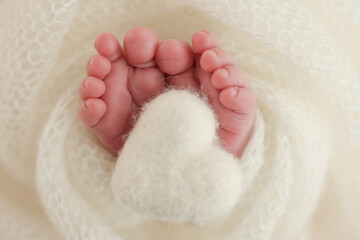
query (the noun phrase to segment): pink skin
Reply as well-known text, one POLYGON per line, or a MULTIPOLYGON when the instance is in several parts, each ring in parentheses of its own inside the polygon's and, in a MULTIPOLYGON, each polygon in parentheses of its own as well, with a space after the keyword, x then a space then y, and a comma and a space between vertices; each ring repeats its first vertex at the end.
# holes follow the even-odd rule
POLYGON ((87 76, 79 87, 79 94, 84 101, 78 109, 78 113, 81 120, 92 129, 99 139, 110 151, 117 154, 124 144, 126 134, 130 131, 134 124, 132 116, 137 113, 142 104, 165 90, 165 82, 178 88, 189 87, 201 90, 202 94, 206 95, 218 118, 220 125, 218 133, 224 147, 228 152, 241 156, 249 137, 253 123, 256 100, 255 94, 247 89, 247 81, 245 73, 234 65, 235 61, 233 56, 220 48, 217 40, 211 32, 205 31, 196 32, 192 38, 192 46, 182 41, 170 39, 159 43, 155 34, 145 27, 138 26, 131 29, 126 33, 122 49, 115 36, 110 33, 101 34, 96 40, 94 45, 99 54, 91 57, 86 66, 87 76))

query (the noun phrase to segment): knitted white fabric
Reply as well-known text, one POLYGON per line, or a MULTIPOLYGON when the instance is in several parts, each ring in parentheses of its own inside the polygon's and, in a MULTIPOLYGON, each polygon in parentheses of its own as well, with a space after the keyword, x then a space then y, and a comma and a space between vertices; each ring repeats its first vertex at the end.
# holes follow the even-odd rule
POLYGON ((322 0, 318 1, 274 0, 192 0, 176 1, 154 0, 147 1, 133 0, 45 0, 17 1, 5 0, 0 2, 0 196, 0 240, 55 239, 83 240, 94 239, 236 239, 257 240, 261 239, 350 240, 359 239, 360 201, 360 61, 360 4, 358 0, 322 0), (77 118, 76 111, 79 102, 77 88, 85 75, 84 66, 88 57, 95 53, 92 46, 96 36, 105 31, 113 32, 121 39, 127 30, 134 25, 145 25, 154 31, 160 39, 177 38, 189 41, 193 32, 203 29, 212 30, 219 38, 221 45, 235 55, 238 65, 248 73, 249 86, 257 95, 256 125, 244 155, 239 161, 242 179, 241 194, 236 204, 219 224, 201 226, 190 223, 173 223, 140 214, 130 205, 116 199, 111 188, 111 179, 116 160, 77 118))

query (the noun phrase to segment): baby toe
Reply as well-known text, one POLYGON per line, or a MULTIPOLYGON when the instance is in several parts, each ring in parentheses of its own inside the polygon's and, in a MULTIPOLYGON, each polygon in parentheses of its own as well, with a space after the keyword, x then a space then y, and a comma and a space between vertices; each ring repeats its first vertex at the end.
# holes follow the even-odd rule
POLYGON ((91 98, 86 100, 85 100, 80 106, 78 110, 78 114, 80 118, 87 126, 91 127, 95 125, 101 118, 105 113, 106 111, 106 104, 100 99, 91 98))
POLYGON ((194 52, 198 54, 202 54, 204 51, 212 48, 219 47, 219 44, 217 39, 213 33, 209 31, 205 30, 201 31, 199 31, 193 34, 192 41, 192 45, 194 52))
POLYGON ((94 46, 97 51, 103 56, 111 61, 115 61, 123 55, 123 52, 117 39, 112 33, 103 33, 97 37, 94 43, 94 46))
POLYGON ((156 62, 159 67, 163 72, 171 75, 175 75, 183 72, 189 69, 194 63, 195 58, 194 53, 190 45, 186 42, 172 39, 168 39, 160 43, 156 51, 155 58, 156 62))
POLYGON ((98 55, 91 56, 86 65, 86 70, 88 75, 102 79, 110 72, 111 68, 111 63, 108 59, 103 56, 99 55, 98 55))
POLYGON ((131 29, 125 34, 124 41, 124 50, 128 63, 135 67, 141 68, 146 67, 150 67, 155 66, 154 56, 158 44, 158 40, 156 35, 149 29, 142 26, 136 26, 131 29))
POLYGON ((102 96, 105 92, 106 88, 104 82, 101 80, 97 78, 91 76, 87 76, 83 81, 81 85, 80 83, 79 89, 79 93, 80 97, 84 100, 90 98, 98 98, 102 96))
POLYGON ((213 48, 207 50, 203 52, 200 58, 200 65, 203 70, 207 72, 212 72, 214 71, 218 68, 223 67, 227 65, 231 65, 235 64, 235 58, 228 52, 220 48, 213 48))
POLYGON ((254 93, 248 89, 236 87, 229 87, 221 91, 219 95, 219 99, 222 105, 227 108, 241 115, 239 116, 247 119, 247 115, 254 112, 255 107, 256 103, 256 97, 254 93))
POLYGON ((222 89, 230 87, 242 87, 246 88, 247 86, 247 79, 246 75, 244 71, 235 66, 224 66, 226 67, 216 69, 212 75, 211 78, 211 82, 214 87, 218 89, 222 89))

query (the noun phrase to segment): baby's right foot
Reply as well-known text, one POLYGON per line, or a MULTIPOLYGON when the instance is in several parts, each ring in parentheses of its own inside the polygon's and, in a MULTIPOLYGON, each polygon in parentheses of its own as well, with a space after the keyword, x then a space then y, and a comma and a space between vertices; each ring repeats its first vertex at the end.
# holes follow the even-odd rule
POLYGON ((88 76, 84 80, 79 89, 80 96, 84 100, 83 104, 79 107, 78 114, 82 121, 93 130, 99 139, 108 149, 117 154, 124 144, 126 135, 133 125, 133 116, 138 112, 143 103, 147 101, 155 95, 160 93, 164 90, 165 84, 165 73, 174 76, 180 76, 173 78, 171 76, 169 81, 178 86, 185 85, 192 86, 196 88, 199 84, 192 78, 187 78, 185 82, 181 76, 188 77, 187 70, 191 71, 194 61, 194 55, 190 45, 176 40, 168 40, 163 42, 159 45, 158 40, 154 33, 144 27, 134 27, 126 33, 124 40, 124 52, 121 48, 116 37, 109 33, 104 33, 97 38, 94 45, 99 54, 90 58, 86 66, 88 76))

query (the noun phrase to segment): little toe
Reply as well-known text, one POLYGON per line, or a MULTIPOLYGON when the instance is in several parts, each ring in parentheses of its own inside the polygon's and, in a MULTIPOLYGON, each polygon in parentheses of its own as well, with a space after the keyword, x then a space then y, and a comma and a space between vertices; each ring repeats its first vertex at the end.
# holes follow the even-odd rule
POLYGON ((239 68, 235 66, 224 66, 226 67, 216 69, 213 73, 211 77, 211 82, 214 87, 218 89, 222 89, 230 87, 242 87, 246 88, 247 86, 247 78, 245 72, 239 68))
POLYGON ((213 33, 209 31, 205 30, 201 31, 199 31, 193 34, 192 41, 192 46, 194 50, 194 52, 198 54, 202 54, 204 51, 212 48, 219 47, 219 44, 217 39, 213 33))
POLYGON ((155 56, 156 62, 160 69, 165 73, 171 75, 175 75, 184 72, 193 66, 195 58, 194 53, 190 45, 183 41, 171 39, 167 39, 160 43, 156 51, 155 56))
POLYGON ((97 37, 94 43, 95 48, 99 53, 110 61, 114 61, 123 56, 123 52, 117 39, 112 33, 103 33, 97 37))
POLYGON ((86 65, 86 70, 88 75, 102 79, 110 72, 111 68, 111 62, 106 58, 101 55, 95 55, 91 57, 90 58, 86 65))
POLYGON ((102 96, 105 92, 106 87, 103 81, 97 78, 91 76, 87 76, 83 81, 81 85, 80 83, 79 89, 79 93, 80 97, 84 100, 90 98, 98 98, 102 96))
POLYGON ((125 34, 124 41, 124 50, 128 63, 135 67, 140 68, 149 67, 153 67, 156 65, 154 59, 155 52, 158 45, 158 40, 156 35, 149 29, 142 26, 136 26, 131 29, 125 34))
POLYGON ((223 67, 227 65, 234 65, 235 63, 235 59, 232 54, 220 48, 214 48, 206 50, 202 53, 202 54, 200 58, 200 65, 203 70, 207 72, 212 72, 221 67, 223 67))
POLYGON ((79 106, 78 110, 78 114, 80 118, 87 126, 91 127, 97 124, 99 121, 104 115, 106 111, 106 104, 101 99, 91 98, 86 100, 79 106))

